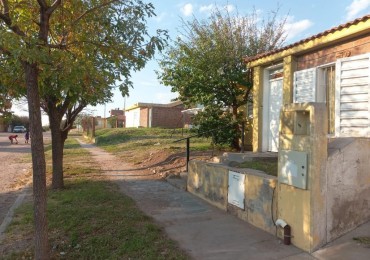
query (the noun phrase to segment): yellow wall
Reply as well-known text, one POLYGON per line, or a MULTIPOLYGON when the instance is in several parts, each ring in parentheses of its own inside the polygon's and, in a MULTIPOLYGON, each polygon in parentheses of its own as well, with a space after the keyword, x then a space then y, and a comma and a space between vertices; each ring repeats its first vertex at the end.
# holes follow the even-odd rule
POLYGON ((201 198, 213 205, 232 214, 245 221, 274 235, 276 230, 271 218, 271 205, 273 200, 276 202, 276 195, 273 199, 274 191, 278 179, 274 176, 267 175, 259 171, 250 169, 234 169, 225 165, 193 160, 189 162, 189 168, 187 186, 188 191, 201 198), (230 170, 241 171, 245 174, 244 191, 244 197, 245 205, 244 209, 228 204, 228 179, 230 170))
MULTIPOLYGON (((326 177, 327 142, 326 135, 327 131, 326 116, 326 108, 324 103, 308 103, 306 104, 295 104, 285 105, 281 114, 281 130, 279 140, 279 150, 301 151, 307 153, 307 189, 301 189, 279 182, 278 187, 278 218, 282 219, 291 226, 292 236, 292 243, 303 250, 310 252, 314 251, 326 243, 326 194, 327 190, 326 177), (306 134, 298 134, 295 130, 295 125, 297 124, 296 111, 306 111, 309 115, 307 124, 308 130, 306 134)), ((279 152, 279 176, 281 175, 283 155, 279 152)))
POLYGON ((261 109, 262 104, 263 90, 263 69, 260 67, 255 67, 254 69, 253 80, 253 138, 252 142, 253 146, 253 151, 255 152, 260 151, 261 143, 260 133, 262 128, 262 120, 259 120, 260 118, 262 119, 262 107, 261 109))

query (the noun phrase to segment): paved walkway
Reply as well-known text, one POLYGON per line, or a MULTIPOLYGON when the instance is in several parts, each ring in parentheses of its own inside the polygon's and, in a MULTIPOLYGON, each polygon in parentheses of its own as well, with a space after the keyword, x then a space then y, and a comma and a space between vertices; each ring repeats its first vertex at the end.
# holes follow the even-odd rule
POLYGON ((119 185, 121 190, 135 200, 140 209, 155 219, 160 225, 164 227, 169 236, 173 239, 195 259, 220 259, 224 260, 231 259, 285 259, 291 257, 295 259, 307 259, 308 255, 295 247, 283 245, 277 238, 248 224, 233 216, 210 205, 189 193, 177 188, 165 181, 149 179, 136 172, 124 163, 120 162, 116 168, 112 168, 112 161, 117 162, 118 160, 115 156, 106 152, 101 149, 89 144, 82 144, 83 147, 88 149, 95 159, 102 167, 104 174, 108 175, 119 185))
POLYGON ((364 225, 312 254, 308 254, 293 246, 283 245, 279 239, 221 210, 212 206, 184 190, 184 182, 180 179, 172 179, 173 183, 153 178, 148 178, 148 175, 130 168, 131 166, 122 162, 113 155, 93 145, 80 143, 83 147, 89 150, 95 160, 101 165, 103 172, 118 184, 122 192, 133 198, 141 210, 155 219, 160 225, 164 227, 168 235, 174 240, 195 259, 229 260, 227 259, 287 259, 298 260, 302 259, 345 260, 349 259, 364 260, 370 259, 370 248, 355 242, 352 237, 361 236, 370 236, 370 222, 364 225))

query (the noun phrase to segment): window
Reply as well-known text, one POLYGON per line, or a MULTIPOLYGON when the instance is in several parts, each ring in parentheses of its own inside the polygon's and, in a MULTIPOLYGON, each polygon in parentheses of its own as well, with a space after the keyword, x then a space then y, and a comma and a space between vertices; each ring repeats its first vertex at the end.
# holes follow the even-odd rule
POLYGON ((336 65, 336 73, 337 77, 335 93, 335 136, 352 137, 370 137, 370 54, 366 54, 347 58, 339 59, 336 65))
POLYGON ((293 97, 293 103, 295 103, 316 102, 316 68, 310 68, 312 69, 308 69, 294 72, 294 76, 293 97))

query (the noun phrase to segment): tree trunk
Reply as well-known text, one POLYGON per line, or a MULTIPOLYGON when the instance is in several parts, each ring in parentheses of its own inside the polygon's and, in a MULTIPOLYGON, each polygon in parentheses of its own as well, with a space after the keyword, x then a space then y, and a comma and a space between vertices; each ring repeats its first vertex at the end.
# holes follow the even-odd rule
POLYGON ((240 137, 239 133, 241 132, 240 129, 239 124, 237 122, 238 107, 237 105, 233 105, 232 108, 233 121, 235 122, 235 129, 237 134, 234 138, 232 143, 232 147, 235 149, 240 150, 240 145, 239 143, 240 137))
POLYGON ((40 100, 38 86, 38 73, 36 64, 31 64, 27 62, 24 62, 25 76, 26 83, 30 125, 30 134, 32 139, 31 146, 32 157, 33 177, 33 187, 34 209, 35 236, 34 240, 35 246, 35 259, 49 259, 48 233, 47 228, 46 201, 47 194, 46 185, 46 168, 44 152, 43 137, 40 104, 40 100))
POLYGON ((64 189, 63 168, 63 155, 64 143, 65 139, 62 138, 62 132, 60 128, 61 124, 62 118, 59 114, 58 110, 54 106, 49 106, 49 120, 51 132, 52 140, 52 189, 64 189))

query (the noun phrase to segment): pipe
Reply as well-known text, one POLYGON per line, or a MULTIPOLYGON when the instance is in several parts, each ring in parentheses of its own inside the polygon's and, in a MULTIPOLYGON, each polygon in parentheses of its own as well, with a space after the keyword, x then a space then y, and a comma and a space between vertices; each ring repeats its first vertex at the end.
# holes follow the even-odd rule
POLYGON ((282 219, 278 219, 275 224, 278 226, 282 227, 284 231, 284 238, 283 240, 285 245, 290 245, 291 243, 291 229, 289 225, 283 220, 282 219))
POLYGON ((291 243, 291 229, 289 225, 286 225, 284 228, 284 237, 283 241, 284 245, 290 245, 291 243))
POLYGON ((287 224, 284 220, 280 219, 277 219, 275 224, 276 226, 280 226, 280 227, 284 228, 287 224))

